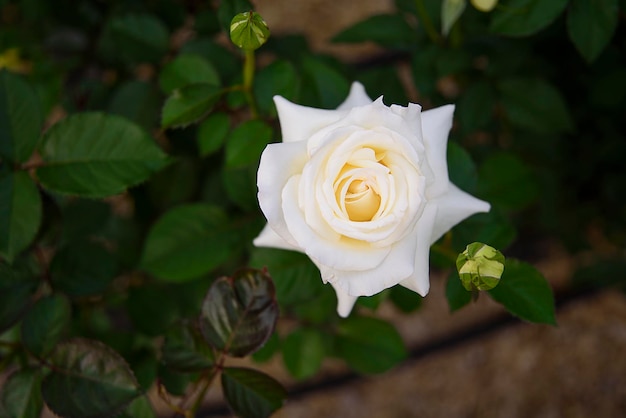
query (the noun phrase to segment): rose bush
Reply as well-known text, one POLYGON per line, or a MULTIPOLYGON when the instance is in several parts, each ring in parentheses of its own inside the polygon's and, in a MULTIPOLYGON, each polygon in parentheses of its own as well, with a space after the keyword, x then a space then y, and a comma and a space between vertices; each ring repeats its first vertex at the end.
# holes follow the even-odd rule
POLYGON ((262 154, 257 181, 259 203, 268 223, 253 243, 257 246, 282 248, 306 253, 320 270, 323 281, 332 285, 338 297, 338 312, 342 317, 349 314, 358 296, 370 296, 398 283, 424 296, 429 292, 429 275, 428 256, 430 246, 454 225, 475 213, 489 211, 490 205, 462 191, 449 181, 446 157, 447 139, 452 123, 454 106, 450 105, 423 112, 418 104, 385 106, 381 98, 372 102, 361 83, 354 83, 347 99, 335 110, 315 109, 294 104, 281 97, 275 97, 282 133, 282 143, 269 144, 262 154))

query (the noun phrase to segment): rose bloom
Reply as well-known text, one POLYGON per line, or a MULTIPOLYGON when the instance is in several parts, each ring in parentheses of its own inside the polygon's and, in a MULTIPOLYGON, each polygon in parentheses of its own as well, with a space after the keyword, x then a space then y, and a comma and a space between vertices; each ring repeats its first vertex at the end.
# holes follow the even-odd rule
POLYGON ((447 139, 452 123, 454 106, 449 105, 423 112, 418 104, 385 106, 381 97, 373 103, 360 83, 354 83, 346 100, 335 110, 324 110, 296 105, 277 95, 275 101, 281 125, 283 142, 269 144, 262 154, 257 179, 259 203, 268 223, 254 242, 255 246, 281 248, 306 253, 319 269, 324 282, 332 285, 338 297, 338 314, 348 316, 358 296, 370 296, 399 283, 423 296, 429 292, 429 247, 453 226, 475 213, 489 211, 490 205, 462 191, 449 181, 446 157, 447 139))

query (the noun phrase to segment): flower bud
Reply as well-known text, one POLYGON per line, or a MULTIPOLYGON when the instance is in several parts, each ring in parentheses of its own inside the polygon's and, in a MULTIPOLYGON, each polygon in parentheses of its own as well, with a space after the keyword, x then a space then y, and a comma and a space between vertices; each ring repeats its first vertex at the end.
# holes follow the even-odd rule
POLYGON ((493 288, 497 285, 504 270, 505 263, 505 259, 501 252, 492 247, 482 243, 476 242, 467 246, 465 250, 457 257, 456 264, 460 279, 465 289, 469 291, 480 290, 489 290, 493 288))
POLYGON ((230 26, 230 35, 232 42, 240 48, 246 50, 256 50, 266 42, 270 34, 269 29, 266 23, 258 13, 250 11, 238 14, 232 19, 230 26))
POLYGON ((484 12, 488 12, 495 8, 498 2, 498 0, 471 0, 472 5, 478 10, 484 12))

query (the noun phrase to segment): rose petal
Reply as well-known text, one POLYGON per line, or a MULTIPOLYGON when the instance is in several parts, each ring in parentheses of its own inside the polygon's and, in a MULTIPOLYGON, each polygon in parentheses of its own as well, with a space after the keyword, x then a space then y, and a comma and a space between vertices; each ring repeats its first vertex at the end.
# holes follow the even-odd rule
POLYGON ((414 267, 412 275, 399 282, 401 285, 424 296, 428 293, 430 285, 429 278, 429 253, 431 242, 429 238, 431 235, 434 222, 438 212, 437 206, 432 204, 428 204, 416 226, 416 232, 417 240, 414 259, 414 267))
POLYGON ((360 106, 366 105, 372 103, 372 99, 368 96, 364 87, 360 82, 353 82, 351 86, 350 92, 347 98, 342 104, 338 106, 337 110, 348 110, 355 107, 360 106))
POLYGON ((324 128, 342 118, 348 111, 327 110, 308 107, 295 104, 287 100, 280 96, 274 96, 274 100, 280 121, 283 143, 306 140, 319 130, 324 128))
POLYGON ((490 204, 475 197, 463 191, 452 183, 449 183, 448 193, 445 194, 432 201, 438 208, 437 216, 434 225, 430 243, 434 243, 446 232, 454 226, 465 219, 474 214, 482 212, 488 212, 490 209, 490 204))
POLYGON ((261 232, 258 237, 253 240, 253 244, 258 247, 263 247, 276 248, 295 251, 301 251, 301 249, 289 243, 283 238, 280 236, 267 224, 261 232))
POLYGON ((349 315, 354 305, 358 298, 359 297, 350 295, 343 291, 340 287, 333 285, 338 301, 337 307, 337 311, 340 316, 345 318, 349 315))
POLYGON ((443 194, 446 192, 449 182, 447 162, 447 144, 449 132, 452 126, 454 108, 453 104, 440 107, 422 112, 422 124, 423 136, 428 164, 432 170, 434 182, 428 187, 427 197, 431 199, 443 194))

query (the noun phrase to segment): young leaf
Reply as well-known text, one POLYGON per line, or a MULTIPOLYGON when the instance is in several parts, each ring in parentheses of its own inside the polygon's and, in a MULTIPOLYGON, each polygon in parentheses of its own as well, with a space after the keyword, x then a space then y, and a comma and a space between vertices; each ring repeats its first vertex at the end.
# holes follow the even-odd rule
POLYGON ((165 103, 163 108, 161 124, 163 128, 177 128, 186 126, 196 122, 209 113, 221 96, 222 91, 219 87, 205 83, 196 83, 187 85, 179 89, 173 91, 165 103))
POLYGON ((131 401, 141 394, 140 387, 126 361, 116 352, 109 347, 98 341, 76 338, 57 345, 51 355, 49 360, 54 366, 53 370, 44 380, 42 384, 42 392, 43 398, 49 408, 57 415, 69 418, 102 418, 116 415, 129 405, 131 401))
POLYGON ((231 132, 226 142, 226 166, 229 168, 237 168, 258 162, 262 152, 265 147, 271 140, 273 136, 272 128, 264 122, 257 120, 245 121, 231 132))
POLYGON ((219 75, 211 63, 200 55, 190 54, 182 54, 177 57, 166 65, 162 70, 159 77, 159 84, 162 90, 167 94, 171 94, 174 90, 182 88, 190 84, 209 84, 215 86, 220 86, 219 75))
POLYGON ((249 418, 263 418, 268 417, 282 406, 287 396, 286 390, 277 381, 261 372, 252 369, 229 367, 224 369, 221 379, 222 387, 225 397, 229 405, 238 416, 249 418))
POLYGON ((569 37, 583 57, 590 63, 596 59, 609 42, 614 34, 618 24, 619 14, 619 0, 572 0, 570 6, 567 17, 567 25, 569 37))
POLYGON ((44 117, 39 100, 34 90, 22 78, 3 69, 0 70, 0 158, 16 163, 22 163, 28 160, 33 152, 40 137, 44 117))
POLYGON ((45 165, 37 169, 37 175, 43 186, 59 193, 75 194, 83 197, 98 198, 121 193, 129 187, 141 183, 166 164, 166 156, 143 129, 123 117, 99 113, 85 113, 73 115, 56 124, 47 131, 39 148, 45 165))
POLYGON ((563 11, 567 5, 568 0, 510 0, 494 11, 490 28, 493 32, 504 35, 521 37, 531 35, 546 27, 556 19, 563 11))
POLYGON ((10 375, 0 390, 0 412, 6 411, 6 418, 40 418, 43 406, 43 402, 40 389, 42 379, 41 370, 28 368, 19 370, 10 375))
POLYGON ((27 173, 22 171, 0 173, 0 256, 4 257, 10 262, 23 250, 29 245, 34 238, 40 226, 42 213, 41 197, 35 184, 27 173))
POLYGON ((176 207, 163 215, 151 229, 148 235, 140 263, 140 267, 157 277, 165 281, 180 282, 191 280, 211 271, 231 256, 234 245, 232 231, 225 213, 218 207, 202 204, 191 204, 176 207))
POLYGON ((50 353, 61 337, 71 318, 71 306, 69 300, 64 296, 60 294, 53 294, 39 299, 33 306, 25 316, 22 322, 21 327, 22 342, 29 351, 39 357, 45 357, 50 353))
POLYGON ((203 303, 200 318, 200 327, 203 335, 207 342, 217 349, 235 357, 244 357, 259 349, 267 340, 273 332, 278 315, 278 307, 274 295, 274 288, 271 278, 260 270, 246 269, 238 272, 232 277, 223 277, 215 281, 209 290, 203 303))
POLYGON ((37 273, 33 265, 23 260, 17 260, 12 267, 0 261, 0 333, 4 332, 20 319, 23 313, 27 310, 30 305, 32 295, 38 286, 38 282, 37 273))
POLYGON ((406 358, 407 352, 401 337, 395 328, 389 323, 383 320, 371 317, 363 317, 353 316, 341 321, 338 326, 335 339, 337 354, 342 358, 355 370, 361 373, 380 373, 388 370, 406 358))
POLYGON ((188 324, 183 322, 171 327, 166 334, 161 351, 162 352, 161 361, 168 367, 177 371, 190 372, 200 371, 208 368, 212 366, 214 361, 211 347, 206 344, 199 332, 192 324, 188 324))
POLYGON ((505 307, 512 314, 530 322, 543 323, 556 325, 553 294, 549 284, 540 272, 531 265, 517 260, 509 259, 506 262, 506 268, 498 286, 489 291, 490 296, 505 307))
POLYGON ((376 15, 359 22, 337 34, 332 38, 332 42, 339 43, 354 43, 370 41, 383 46, 394 47, 405 47, 412 44, 416 41, 416 32, 407 22, 402 15, 398 14, 392 15, 376 15))
POLYGON ((315 329, 299 328, 288 335, 283 342, 282 349, 284 363, 291 374, 298 379, 304 379, 313 376, 320 368, 326 352, 326 345, 324 339, 324 335, 315 329))
POLYGON ((225 141, 230 129, 230 120, 227 114, 223 113, 215 113, 211 115, 199 125, 197 133, 197 138, 200 156, 205 157, 219 150, 225 141))

